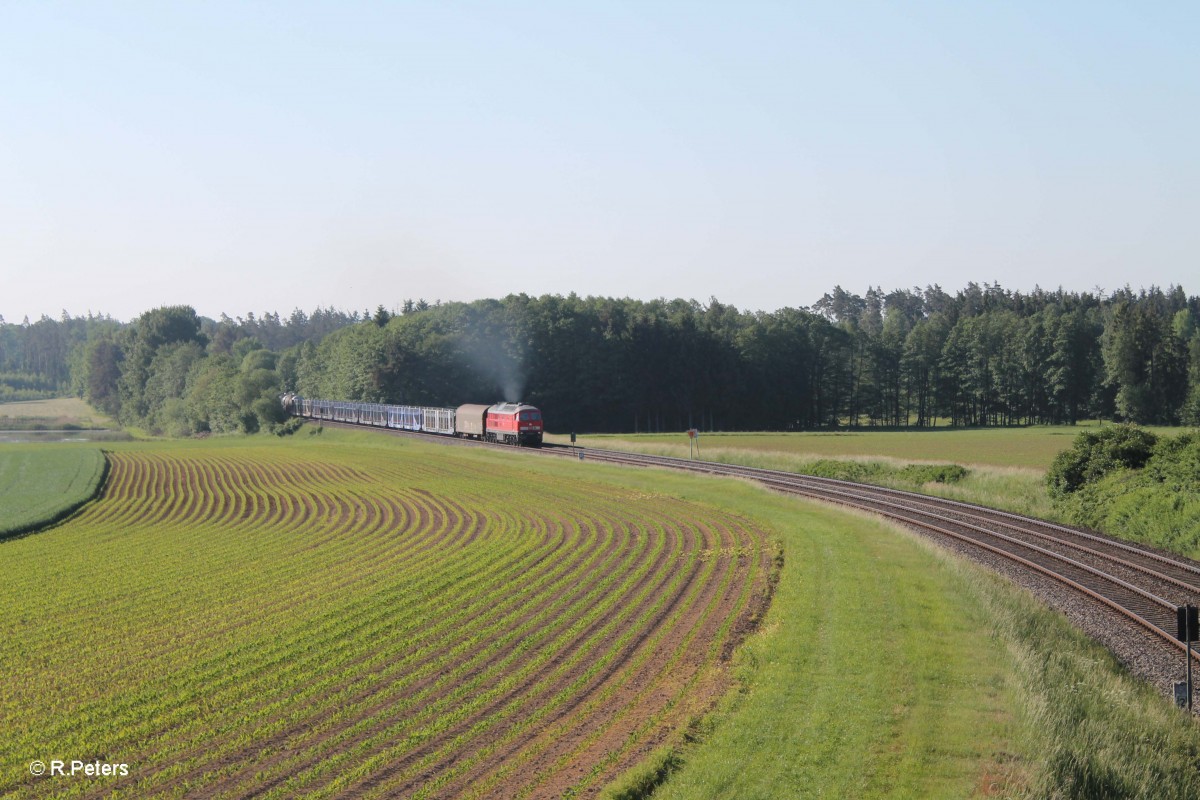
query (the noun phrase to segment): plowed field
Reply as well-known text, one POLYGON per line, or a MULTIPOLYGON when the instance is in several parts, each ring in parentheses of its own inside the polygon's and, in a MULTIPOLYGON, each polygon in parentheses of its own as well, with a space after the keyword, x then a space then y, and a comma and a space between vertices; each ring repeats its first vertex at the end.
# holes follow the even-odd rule
POLYGON ((118 451, 103 497, 60 528, 0 545, 0 796, 409 797, 585 797, 684 727, 728 685, 722 662, 766 604, 774 550, 747 521, 694 502, 521 470, 521 456, 506 460, 432 447, 397 450, 293 444, 118 451), (31 776, 33 759, 128 764, 128 777, 31 776))

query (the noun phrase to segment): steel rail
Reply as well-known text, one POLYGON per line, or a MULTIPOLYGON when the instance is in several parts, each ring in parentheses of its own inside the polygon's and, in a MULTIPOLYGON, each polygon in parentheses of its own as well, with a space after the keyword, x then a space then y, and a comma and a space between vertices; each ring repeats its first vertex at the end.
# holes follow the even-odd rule
MULTIPOLYGON (((978 522, 992 524, 1042 541, 1066 546, 1107 562, 1113 563, 1179 589, 1194 597, 1200 597, 1200 581, 1190 583, 1178 577, 1101 549, 1107 548, 1200 578, 1200 567, 1122 542, 1037 519, 935 496, 839 480, 736 465, 716 465, 718 469, 710 469, 714 462, 706 462, 705 471, 736 476, 755 475, 764 483, 782 481, 792 485, 796 482, 821 486, 833 485, 840 490, 864 491, 898 497, 916 506, 945 511, 947 507, 958 509, 955 513, 978 522), (1035 531, 1032 526, 1043 529, 1035 531)), ((838 491, 822 488, 818 491, 838 491)))
POLYGON ((1062 544, 1144 574, 1200 597, 1200 586, 1104 551, 1097 547, 1117 550, 1200 578, 1200 566, 1113 539, 1039 519, 949 499, 891 488, 796 473, 712 462, 691 462, 681 459, 603 450, 607 454, 620 454, 621 458, 654 459, 661 458, 682 467, 690 463, 697 464, 699 470, 716 474, 765 476, 761 480, 803 481, 821 486, 830 485, 857 491, 869 490, 874 493, 896 496, 914 504, 936 509, 957 508, 962 516, 1007 528, 1041 540, 1062 544), (1090 544, 1078 544, 1067 540, 1076 539, 1090 544), (1034 530, 1031 525, 1043 530, 1034 530))

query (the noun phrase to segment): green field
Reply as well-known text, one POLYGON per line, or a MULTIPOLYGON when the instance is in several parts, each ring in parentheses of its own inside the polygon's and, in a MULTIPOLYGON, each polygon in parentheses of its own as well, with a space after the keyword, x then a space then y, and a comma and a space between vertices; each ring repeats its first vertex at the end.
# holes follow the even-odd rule
POLYGON ((115 444, 108 491, 64 526, 0 544, 0 797, 307 796, 589 796, 601 791, 628 799, 666 775, 655 797, 1088 797, 1107 786, 1114 796, 1194 796, 1200 734, 1151 690, 1124 677, 1105 652, 990 576, 878 521, 765 492, 738 481, 419 443, 378 434, 327 430, 320 436, 115 444), (70 779, 30 776, 30 761, 75 758, 129 764, 130 776, 70 779), (780 555, 782 560, 769 610, 760 605, 780 555))
POLYGON ((0 538, 48 524, 93 496, 96 492, 104 475, 105 461, 100 450, 90 447, 0 444, 0 538))
POLYGON ((106 494, 63 527, 3 544, 0 625, 0 713, 0 796, 69 797, 100 790, 130 797, 199 793, 208 796, 425 796, 584 792, 637 762, 663 736, 682 729, 724 692, 730 681, 725 657, 763 609, 778 547, 761 527, 728 512, 673 497, 576 479, 579 465, 559 464, 534 480, 511 455, 416 444, 375 435, 331 433, 297 440, 245 439, 116 447, 106 494), (102 760, 127 764, 132 772, 104 783, 36 778, 26 768, 34 758, 102 760))

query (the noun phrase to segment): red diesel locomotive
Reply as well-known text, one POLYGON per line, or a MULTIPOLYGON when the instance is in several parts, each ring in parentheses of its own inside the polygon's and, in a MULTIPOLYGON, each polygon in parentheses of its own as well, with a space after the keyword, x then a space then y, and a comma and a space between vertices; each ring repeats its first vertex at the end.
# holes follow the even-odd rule
POLYGON ((487 412, 486 423, 488 440, 511 444, 541 446, 543 435, 543 422, 540 411, 534 406, 515 403, 500 403, 490 407, 487 412))

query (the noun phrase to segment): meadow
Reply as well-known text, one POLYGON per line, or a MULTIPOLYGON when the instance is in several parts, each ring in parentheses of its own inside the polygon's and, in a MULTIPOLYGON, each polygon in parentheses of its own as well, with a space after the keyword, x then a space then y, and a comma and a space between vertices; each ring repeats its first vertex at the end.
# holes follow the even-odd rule
MULTIPOLYGON (((1045 469, 1059 450, 1068 447, 1074 438, 1067 427, 1047 429, 1013 429, 1009 440, 998 430, 941 430, 924 432, 869 432, 842 434, 702 434, 699 455, 693 451, 689 456, 718 462, 834 477, 936 495, 1064 522, 1044 486, 1045 469), (965 466, 967 471, 950 482, 919 479, 924 467, 936 468, 954 464, 965 466)), ((689 459, 688 440, 684 434, 655 435, 601 435, 577 437, 579 446, 622 450, 689 459)), ((558 443, 570 442, 564 437, 551 437, 558 443)))

